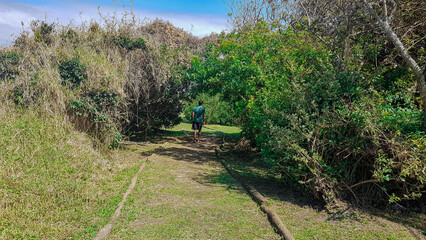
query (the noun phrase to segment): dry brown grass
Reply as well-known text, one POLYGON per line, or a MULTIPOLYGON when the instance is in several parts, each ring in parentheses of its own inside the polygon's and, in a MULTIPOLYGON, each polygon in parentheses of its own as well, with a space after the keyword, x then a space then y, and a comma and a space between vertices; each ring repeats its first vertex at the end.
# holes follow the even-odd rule
POLYGON ((178 83, 174 80, 180 78, 181 70, 189 67, 191 58, 208 44, 216 39, 213 35, 208 38, 201 39, 190 34, 166 21, 160 20, 138 19, 131 11, 121 14, 101 15, 101 20, 86 21, 77 26, 71 23, 67 25, 37 21, 31 22, 31 30, 23 31, 11 47, 1 49, 0 53, 13 52, 19 54, 18 76, 12 81, 1 81, 3 93, 2 97, 15 101, 14 92, 19 92, 21 105, 35 109, 49 116, 57 114, 67 116, 77 129, 87 132, 102 143, 108 144, 114 136, 114 132, 123 134, 130 129, 137 131, 152 130, 165 125, 170 126, 174 120, 158 120, 157 105, 165 103, 174 104, 170 109, 175 109, 169 115, 177 119, 183 90, 188 83, 178 83), (70 107, 70 101, 79 101, 84 102, 88 92, 94 89, 115 92, 119 98, 114 107, 102 108, 95 113, 107 116, 105 120, 93 122, 93 113, 88 110, 76 117, 76 111, 70 107), (88 79, 75 89, 63 85, 58 66, 63 62, 77 58, 84 66, 88 79), (116 43, 124 38, 134 41, 141 39, 145 40, 146 48, 130 50, 116 43), (178 89, 170 94, 170 89, 178 89))

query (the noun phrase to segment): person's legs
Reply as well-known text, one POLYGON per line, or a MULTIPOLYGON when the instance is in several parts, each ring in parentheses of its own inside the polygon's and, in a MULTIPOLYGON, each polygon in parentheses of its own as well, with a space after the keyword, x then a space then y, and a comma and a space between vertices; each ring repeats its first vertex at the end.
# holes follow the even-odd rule
POLYGON ((198 128, 196 123, 194 121, 192 124, 192 130, 194 130, 193 140, 195 143, 196 139, 196 135, 198 128))
POLYGON ((198 133, 198 142, 200 142, 201 134, 201 130, 199 130, 198 133))

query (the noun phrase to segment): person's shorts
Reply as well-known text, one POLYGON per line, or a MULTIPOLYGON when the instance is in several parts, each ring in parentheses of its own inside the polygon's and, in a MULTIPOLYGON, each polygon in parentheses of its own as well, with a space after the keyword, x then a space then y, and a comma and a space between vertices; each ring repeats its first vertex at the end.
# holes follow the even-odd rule
POLYGON ((202 122, 193 122, 192 127, 193 130, 196 130, 201 131, 203 124, 202 122))

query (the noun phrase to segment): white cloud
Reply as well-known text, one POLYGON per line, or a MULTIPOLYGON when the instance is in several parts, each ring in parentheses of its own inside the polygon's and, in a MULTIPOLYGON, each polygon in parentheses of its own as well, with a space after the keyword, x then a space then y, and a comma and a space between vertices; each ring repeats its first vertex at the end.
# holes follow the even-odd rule
MULTIPOLYGON (((46 20, 49 22, 59 22, 63 24, 67 24, 72 20, 76 25, 85 20, 95 19, 99 19, 98 10, 98 5, 79 4, 65 5, 47 6, 14 2, 5 3, 0 0, 0 45, 10 45, 14 39, 18 36, 22 28, 21 21, 28 28, 30 21, 35 19, 46 20)), ((134 13, 142 18, 146 17, 150 19, 160 18, 169 21, 175 25, 188 31, 197 36, 204 36, 214 32, 220 32, 226 28, 226 19, 211 15, 198 15, 182 14, 166 12, 152 12, 138 9, 134 9, 134 13)), ((102 13, 111 13, 117 10, 119 12, 123 10, 122 8, 116 8, 112 6, 100 7, 102 13)))

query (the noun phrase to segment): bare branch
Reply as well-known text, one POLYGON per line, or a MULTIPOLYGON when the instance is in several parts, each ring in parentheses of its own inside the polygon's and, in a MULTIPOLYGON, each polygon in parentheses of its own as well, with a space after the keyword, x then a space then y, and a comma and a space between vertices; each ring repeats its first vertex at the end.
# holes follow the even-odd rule
POLYGON ((388 13, 386 0, 383 0, 383 17, 385 22, 388 22, 388 13))
POLYGON ((371 15, 375 16, 380 26, 384 29, 385 33, 388 37, 393 43, 400 53, 401 55, 413 71, 416 77, 421 99, 422 99, 424 116, 424 125, 426 125, 426 86, 424 73, 415 60, 411 56, 405 48, 400 40, 389 25, 388 22, 383 21, 367 0, 363 0, 364 4, 371 15))

